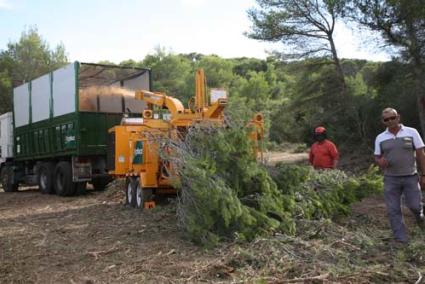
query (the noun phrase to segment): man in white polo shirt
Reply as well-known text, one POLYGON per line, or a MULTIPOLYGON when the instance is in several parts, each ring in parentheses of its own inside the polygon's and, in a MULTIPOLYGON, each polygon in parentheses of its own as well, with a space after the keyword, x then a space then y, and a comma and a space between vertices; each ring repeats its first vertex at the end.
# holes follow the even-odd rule
POLYGON ((425 161, 424 144, 422 139, 416 129, 404 126, 400 122, 400 117, 396 110, 392 108, 385 108, 382 113, 382 121, 387 128, 385 131, 378 135, 375 141, 375 149, 374 153, 376 162, 384 170, 384 195, 391 226, 395 240, 402 243, 407 243, 408 240, 401 210, 401 196, 404 195, 406 205, 411 210, 415 217, 418 224, 423 228, 425 227, 422 203, 421 185, 425 185, 425 161), (419 179, 416 166, 416 158, 421 166, 422 175, 419 179))

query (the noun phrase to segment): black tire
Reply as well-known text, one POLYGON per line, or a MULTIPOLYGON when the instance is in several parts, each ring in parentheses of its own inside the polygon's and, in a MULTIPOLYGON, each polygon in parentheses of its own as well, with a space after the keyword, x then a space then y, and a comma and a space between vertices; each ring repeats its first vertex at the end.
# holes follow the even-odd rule
POLYGON ((136 184, 136 208, 143 209, 144 209, 144 203, 148 201, 152 201, 153 193, 152 189, 142 187, 139 182, 139 179, 137 179, 136 184))
POLYGON ((56 166, 55 170, 54 181, 54 186, 56 194, 60 196, 71 196, 75 195, 76 191, 76 184, 72 182, 72 168, 69 162, 59 162, 56 166))
POLYGON ((125 188, 126 196, 126 204, 134 208, 136 207, 136 195, 137 179, 131 177, 127 179, 126 184, 126 190, 125 188))
POLYGON ((9 166, 4 166, 1 170, 0 176, 1 178, 1 183, 4 191, 7 192, 14 192, 18 191, 18 184, 13 181, 13 168, 9 166))
POLYGON ((101 191, 105 190, 106 186, 110 183, 112 179, 109 177, 104 177, 100 178, 94 178, 91 183, 92 183, 93 187, 95 191, 101 191))
POLYGON ((54 172, 55 174, 54 168, 54 164, 50 163, 44 163, 39 166, 38 173, 38 182, 39 190, 44 194, 52 194, 55 192, 53 184, 54 184, 54 172))
POLYGON ((76 190, 76 195, 84 195, 86 193, 87 183, 88 182, 79 182, 75 184, 76 190))
POLYGON ((5 167, 1 167, 3 168, 0 168, 0 184, 3 189, 4 187, 3 183, 4 177, 4 176, 6 173, 5 167))

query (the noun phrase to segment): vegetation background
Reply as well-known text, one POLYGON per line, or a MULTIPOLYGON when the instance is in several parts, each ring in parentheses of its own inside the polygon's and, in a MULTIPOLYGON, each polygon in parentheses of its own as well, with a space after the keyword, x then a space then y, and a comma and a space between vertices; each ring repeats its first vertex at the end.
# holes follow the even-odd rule
MULTIPOLYGON (((425 25, 425 2, 417 0, 387 0, 383 1, 367 0, 257 0, 258 5, 247 12, 253 25, 246 35, 254 40, 282 42, 282 50, 273 52, 266 59, 246 58, 222 58, 216 55, 207 55, 195 53, 185 54, 176 54, 159 47, 141 61, 130 60, 122 61, 119 65, 151 68, 153 76, 153 89, 181 99, 185 104, 194 94, 194 71, 199 68, 205 69, 209 87, 227 88, 230 98, 228 113, 238 120, 246 119, 256 112, 263 112, 267 122, 266 127, 270 148, 277 147, 283 142, 310 143, 312 128, 323 124, 328 130, 328 134, 342 149, 367 151, 371 152, 374 138, 383 129, 380 120, 380 112, 385 107, 395 107, 401 114, 403 123, 425 132, 425 91, 424 78, 425 36, 423 32, 425 25), (392 53, 392 61, 378 62, 339 58, 334 37, 335 27, 343 22, 358 29, 372 31, 381 36, 386 46, 392 53)), ((0 114, 11 110, 11 96, 13 87, 66 64, 68 60, 64 44, 51 48, 35 27, 23 32, 18 42, 10 42, 6 49, 0 51, 0 114)), ((372 41, 368 43, 371 48, 377 48, 372 41)), ((99 63, 111 63, 107 59, 99 63)))

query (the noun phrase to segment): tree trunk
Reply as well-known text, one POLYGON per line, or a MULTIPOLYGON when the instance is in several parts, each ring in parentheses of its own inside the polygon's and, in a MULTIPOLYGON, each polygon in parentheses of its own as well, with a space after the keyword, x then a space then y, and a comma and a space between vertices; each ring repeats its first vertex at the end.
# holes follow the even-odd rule
POLYGON ((424 80, 424 74, 422 66, 418 65, 415 64, 414 68, 415 76, 415 92, 416 94, 418 111, 420 124, 422 135, 424 138, 425 134, 425 87, 423 82, 424 80))
POLYGON ((347 93, 347 88, 345 80, 344 74, 339 58, 337 54, 336 47, 333 38, 331 34, 329 35, 328 33, 328 39, 330 44, 332 56, 336 69, 337 75, 340 81, 341 95, 345 96, 347 93))
POLYGON ((423 60, 420 48, 418 42, 418 36, 419 32, 415 26, 412 22, 407 22, 407 33, 410 43, 408 47, 409 52, 412 59, 413 65, 414 74, 415 82, 415 95, 416 95, 419 119, 422 135, 424 138, 425 134, 425 98, 424 71, 423 60))

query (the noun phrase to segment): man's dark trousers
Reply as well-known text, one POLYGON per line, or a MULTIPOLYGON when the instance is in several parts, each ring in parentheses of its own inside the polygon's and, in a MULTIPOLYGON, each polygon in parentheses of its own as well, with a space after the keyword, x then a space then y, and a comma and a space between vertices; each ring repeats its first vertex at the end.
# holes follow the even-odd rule
POLYGON ((415 217, 417 222, 421 222, 423 217, 422 198, 418 175, 415 175, 409 176, 384 176, 384 195, 391 226, 395 239, 402 242, 407 242, 407 237, 406 230, 401 210, 401 196, 404 195, 405 203, 407 207, 411 210, 415 217))

